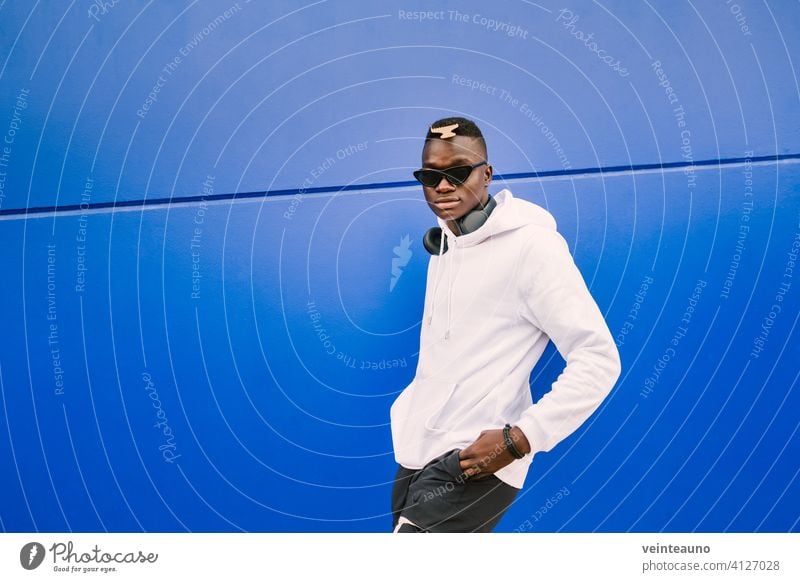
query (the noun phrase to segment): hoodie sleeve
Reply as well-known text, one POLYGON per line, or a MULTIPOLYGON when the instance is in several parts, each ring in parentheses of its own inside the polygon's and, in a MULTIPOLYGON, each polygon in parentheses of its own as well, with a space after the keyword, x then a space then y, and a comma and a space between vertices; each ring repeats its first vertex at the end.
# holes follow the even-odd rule
POLYGON ((532 453, 548 451, 578 428, 596 409, 614 386, 621 372, 620 356, 608 327, 569 251, 568 245, 562 235, 554 230, 542 230, 532 238, 522 264, 522 293, 521 316, 542 331, 551 339, 566 363, 566 367, 543 397, 524 411, 516 423, 529 441, 532 453))

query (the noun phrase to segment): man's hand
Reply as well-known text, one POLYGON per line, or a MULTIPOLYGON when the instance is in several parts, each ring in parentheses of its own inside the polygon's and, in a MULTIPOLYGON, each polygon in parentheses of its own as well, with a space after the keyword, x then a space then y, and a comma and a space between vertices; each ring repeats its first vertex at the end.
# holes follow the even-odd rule
MULTIPOLYGON (((483 430, 477 439, 470 445, 460 451, 459 456, 461 469, 468 478, 476 475, 491 474, 506 466, 515 460, 510 451, 506 449, 502 429, 483 430)), ((516 446, 523 454, 528 454, 532 448, 524 434, 518 427, 514 426, 510 431, 510 435, 516 446)))

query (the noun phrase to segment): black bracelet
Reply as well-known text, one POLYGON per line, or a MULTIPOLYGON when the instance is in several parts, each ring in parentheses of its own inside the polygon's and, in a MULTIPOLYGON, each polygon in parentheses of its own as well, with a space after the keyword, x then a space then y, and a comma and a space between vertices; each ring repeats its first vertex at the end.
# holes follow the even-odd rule
POLYGON ((521 456, 513 441, 510 436, 511 424, 506 424, 503 429, 504 443, 505 447, 514 458, 517 459, 521 458, 521 456))
POLYGON ((506 448, 515 459, 520 459, 524 457, 524 454, 519 450, 514 442, 511 438, 510 433, 511 428, 512 428, 510 424, 506 424, 503 429, 504 440, 506 448))

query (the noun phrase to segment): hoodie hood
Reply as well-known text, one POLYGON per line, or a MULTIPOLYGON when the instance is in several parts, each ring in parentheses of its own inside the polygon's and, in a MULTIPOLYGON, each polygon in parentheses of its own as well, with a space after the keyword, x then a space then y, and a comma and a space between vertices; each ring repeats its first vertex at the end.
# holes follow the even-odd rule
POLYGON ((533 203, 520 199, 515 198, 509 189, 503 189, 494 196, 497 205, 485 223, 477 231, 456 237, 442 218, 437 217, 437 221, 448 241, 448 249, 452 240, 458 238, 458 247, 466 247, 478 244, 492 236, 526 226, 535 225, 556 230, 556 222, 552 215, 545 209, 533 203))
MULTIPOLYGON (((483 225, 472 233, 456 236, 442 218, 437 217, 437 221, 442 230, 439 256, 432 256, 434 285, 433 296, 435 298, 442 280, 447 276, 447 329, 444 338, 449 339, 453 279, 458 266, 455 256, 458 248, 475 246, 492 237, 527 226, 537 226, 556 231, 556 220, 546 209, 525 200, 515 198, 509 190, 504 188, 494 196, 497 205, 483 225), (446 239, 449 252, 442 254, 446 239)), ((435 301, 432 302, 427 324, 431 325, 434 314, 435 301)))

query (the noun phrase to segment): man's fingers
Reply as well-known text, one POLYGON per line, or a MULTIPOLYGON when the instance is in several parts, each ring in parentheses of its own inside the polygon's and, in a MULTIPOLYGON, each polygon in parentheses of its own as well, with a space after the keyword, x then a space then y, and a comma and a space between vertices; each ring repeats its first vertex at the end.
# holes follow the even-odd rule
POLYGON ((486 464, 482 462, 480 458, 473 457, 469 457, 469 458, 461 460, 460 465, 461 470, 468 476, 472 476, 486 471, 486 464))
POLYGON ((504 450, 502 454, 497 454, 497 445, 502 443, 502 430, 486 430, 481 432, 478 438, 470 445, 460 450, 459 457, 460 469, 467 478, 475 477, 480 478, 488 474, 493 474, 508 463, 507 457, 511 457, 510 452, 504 450))
POLYGON ((463 472, 466 478, 471 478, 479 474, 475 469, 474 467, 470 467, 464 470, 463 471, 463 472))
POLYGON ((475 474, 476 467, 480 468, 479 459, 470 455, 460 460, 460 468, 467 476, 471 476, 475 474))
POLYGON ((476 454, 475 456, 469 447, 461 450, 459 454, 459 459, 461 463, 462 469, 470 465, 468 464, 473 464, 477 459, 476 454))

